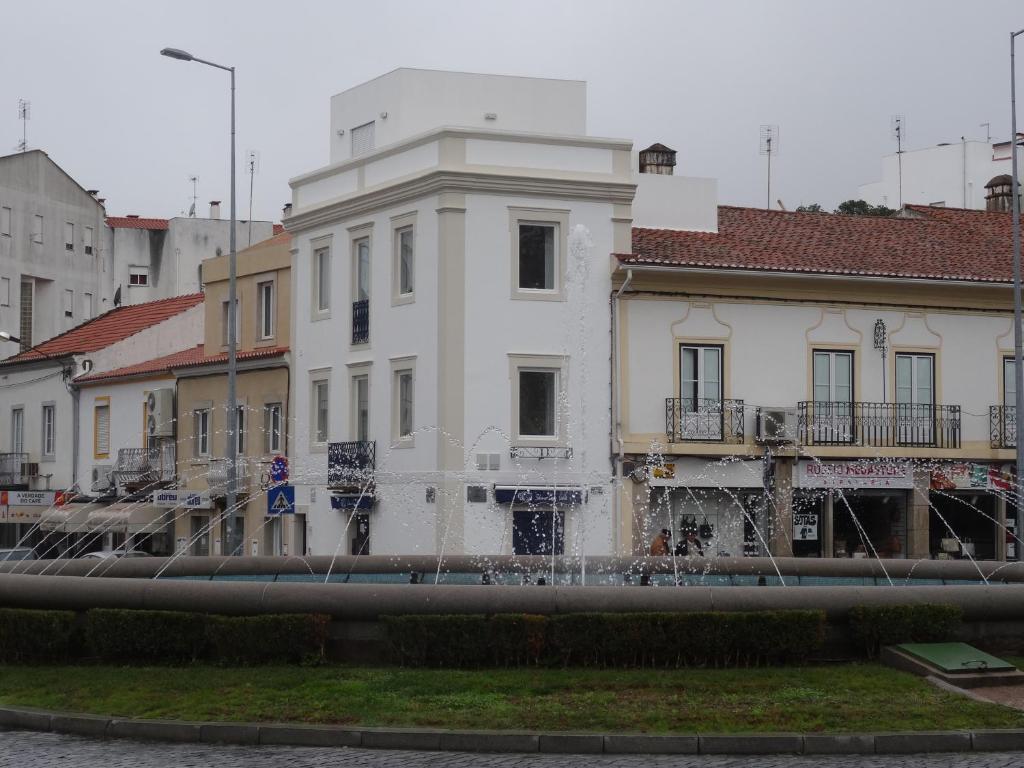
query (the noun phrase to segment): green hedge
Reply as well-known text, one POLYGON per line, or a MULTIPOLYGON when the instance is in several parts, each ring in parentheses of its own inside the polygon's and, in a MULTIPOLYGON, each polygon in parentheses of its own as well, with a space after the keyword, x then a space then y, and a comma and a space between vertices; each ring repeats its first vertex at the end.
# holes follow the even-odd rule
POLYGON ((75 612, 65 611, 0 608, 0 663, 18 663, 31 662, 44 663, 65 662, 79 645, 78 632, 75 612))
POLYGON ((869 657, 874 658, 882 646, 915 642, 939 642, 952 640, 962 621, 962 610, 957 606, 942 604, 922 604, 918 605, 883 606, 879 607, 856 606, 849 612, 849 625, 854 642, 862 646, 869 657))
POLYGON ((822 611, 767 611, 748 613, 581 613, 547 617, 515 614, 448 616, 417 615, 382 618, 392 660, 401 665, 423 667, 525 666, 530 665, 612 667, 743 666, 802 662, 822 646, 825 618, 822 611))
POLYGON ((165 664, 191 662, 204 656, 207 617, 203 614, 182 612, 141 610, 93 609, 85 613, 85 638, 89 655, 105 662, 120 663, 143 662, 151 664, 165 664))
POLYGON ((235 666, 240 665, 282 663, 317 664, 324 662, 329 617, 321 614, 282 614, 240 617, 210 616, 205 624, 210 658, 217 663, 235 666))

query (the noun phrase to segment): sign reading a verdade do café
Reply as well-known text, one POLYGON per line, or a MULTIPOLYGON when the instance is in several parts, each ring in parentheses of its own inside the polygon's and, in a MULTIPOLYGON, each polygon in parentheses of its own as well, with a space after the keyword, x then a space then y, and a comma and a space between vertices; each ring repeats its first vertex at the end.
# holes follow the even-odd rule
POLYGON ((846 489, 910 489, 914 488, 913 468, 911 464, 904 462, 863 460, 865 461, 801 461, 798 466, 797 485, 802 488, 846 489))

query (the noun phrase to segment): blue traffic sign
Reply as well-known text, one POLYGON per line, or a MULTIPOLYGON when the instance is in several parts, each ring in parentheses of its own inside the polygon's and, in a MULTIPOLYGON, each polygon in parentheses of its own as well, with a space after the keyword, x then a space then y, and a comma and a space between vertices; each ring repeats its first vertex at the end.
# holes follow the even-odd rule
POLYGON ((267 493, 268 515, 295 514, 295 490, 294 486, 284 485, 269 488, 267 493))

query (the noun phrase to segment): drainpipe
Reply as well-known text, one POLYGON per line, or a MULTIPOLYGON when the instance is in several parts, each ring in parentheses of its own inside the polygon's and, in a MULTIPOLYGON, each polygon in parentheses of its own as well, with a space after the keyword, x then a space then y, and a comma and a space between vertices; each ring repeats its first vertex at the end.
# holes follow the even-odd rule
MULTIPOLYGON (((77 487, 78 475, 80 427, 79 419, 80 409, 80 390, 77 385, 70 383, 68 387, 72 398, 72 408, 73 422, 72 429, 73 433, 72 456, 72 482, 68 490, 73 489, 77 487)), ((82 492, 79 488, 77 492, 82 492)))
POLYGON ((616 523, 614 540, 619 544, 620 516, 620 492, 622 477, 622 463, 624 455, 624 444, 621 433, 620 412, 620 393, 618 347, 618 325, 620 313, 619 304, 621 296, 630 285, 633 278, 632 270, 628 268, 625 280, 619 290, 613 294, 610 301, 611 307, 611 376, 612 396, 611 400, 612 416, 611 435, 617 447, 617 459, 613 459, 613 474, 617 482, 613 496, 613 519, 616 523))

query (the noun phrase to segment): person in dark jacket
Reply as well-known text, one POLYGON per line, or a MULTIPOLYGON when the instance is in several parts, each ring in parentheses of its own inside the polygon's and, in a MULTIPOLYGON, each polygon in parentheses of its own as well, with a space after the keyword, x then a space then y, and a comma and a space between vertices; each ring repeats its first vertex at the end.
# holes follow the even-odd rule
POLYGON ((703 544, 697 536, 696 530, 688 530, 683 538, 677 545, 675 551, 676 556, 704 556, 703 544))

